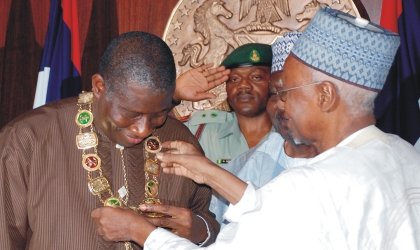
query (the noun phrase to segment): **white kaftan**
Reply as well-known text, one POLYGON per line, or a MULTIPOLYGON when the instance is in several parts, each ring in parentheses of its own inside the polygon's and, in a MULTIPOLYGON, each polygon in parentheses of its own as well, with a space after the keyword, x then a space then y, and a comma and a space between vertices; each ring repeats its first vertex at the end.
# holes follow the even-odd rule
MULTIPOLYGON (((411 250, 420 249, 420 153, 411 145, 397 136, 384 133, 374 126, 369 126, 353 134, 336 146, 312 159, 307 166, 293 168, 282 173, 266 185, 259 189, 250 183, 239 203, 230 206, 225 216, 231 222, 222 229, 215 243, 207 249, 328 249, 381 249, 392 249, 411 250)), ((145 244, 145 249, 197 249, 197 246, 162 229, 157 229, 150 235, 145 244)))

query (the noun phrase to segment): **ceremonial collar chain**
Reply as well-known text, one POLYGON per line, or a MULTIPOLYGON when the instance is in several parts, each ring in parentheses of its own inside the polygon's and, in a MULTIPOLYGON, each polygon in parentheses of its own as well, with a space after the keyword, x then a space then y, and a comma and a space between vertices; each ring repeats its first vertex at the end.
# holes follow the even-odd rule
MULTIPOLYGON (((83 92, 79 96, 77 104, 79 108, 75 120, 76 123, 79 127, 79 133, 76 137, 76 144, 78 148, 82 150, 82 165, 88 172, 88 186, 91 193, 97 196, 104 206, 117 207, 124 205, 128 206, 129 191, 128 186, 125 162, 123 153, 124 147, 118 144, 116 146, 120 151, 124 175, 124 186, 118 190, 119 197, 114 196, 109 181, 103 174, 101 166, 102 162, 97 152, 98 138, 96 133, 94 132, 93 123, 92 105, 93 101, 93 92, 83 92), (91 173, 98 170, 99 176, 92 178, 91 173), (87 109, 83 108, 87 105, 87 109)), ((161 204, 157 197, 158 193, 159 182, 157 178, 160 172, 160 167, 156 155, 152 158, 149 153, 154 154, 160 152, 162 146, 158 137, 152 133, 152 136, 148 137, 144 142, 144 155, 146 159, 144 163, 145 179, 145 198, 140 204, 161 204)), ((153 213, 145 213, 150 217, 161 217, 161 214, 153 213)), ((129 242, 125 242, 125 248, 128 250, 133 248, 129 242)), ((138 212, 138 207, 129 207, 138 212)))

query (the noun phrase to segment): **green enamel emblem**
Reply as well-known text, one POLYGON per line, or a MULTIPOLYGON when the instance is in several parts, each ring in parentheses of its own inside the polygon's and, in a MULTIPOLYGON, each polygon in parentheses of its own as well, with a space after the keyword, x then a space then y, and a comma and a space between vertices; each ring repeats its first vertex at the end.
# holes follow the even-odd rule
POLYGON ((110 202, 110 203, 116 206, 121 206, 120 202, 118 200, 114 199, 108 201, 110 202))
POLYGON ((104 206, 115 207, 121 207, 122 205, 120 199, 119 199, 115 197, 111 197, 106 200, 105 199, 104 206))
POLYGON ((86 110, 82 110, 78 112, 75 119, 78 126, 83 127, 87 127, 91 125, 93 121, 93 115, 90 111, 86 110))
POLYGON ((89 113, 87 112, 82 112, 84 113, 79 114, 78 119, 79 123, 83 125, 85 125, 89 123, 91 119, 91 117, 89 113))

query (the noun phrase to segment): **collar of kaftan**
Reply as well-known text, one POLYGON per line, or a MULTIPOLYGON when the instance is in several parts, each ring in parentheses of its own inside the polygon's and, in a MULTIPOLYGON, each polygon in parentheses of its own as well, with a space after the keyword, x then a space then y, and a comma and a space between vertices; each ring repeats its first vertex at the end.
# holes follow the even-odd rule
POLYGON ((353 138, 347 138, 351 140, 344 144, 344 146, 350 147, 354 149, 356 149, 361 146, 371 141, 376 139, 381 141, 391 147, 391 143, 386 133, 385 133, 373 125, 371 125, 358 131, 354 134, 349 137, 355 137, 353 138))

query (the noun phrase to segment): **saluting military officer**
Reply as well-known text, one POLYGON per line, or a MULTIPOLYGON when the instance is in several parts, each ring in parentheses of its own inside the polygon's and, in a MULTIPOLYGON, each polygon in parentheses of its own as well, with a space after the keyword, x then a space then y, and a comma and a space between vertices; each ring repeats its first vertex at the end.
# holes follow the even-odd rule
POLYGON ((233 158, 253 147, 259 143, 270 131, 274 131, 269 117, 266 111, 266 106, 269 96, 269 91, 268 87, 272 60, 272 51, 270 45, 255 43, 240 46, 230 54, 221 64, 231 71, 229 78, 226 83, 227 100, 233 112, 228 112, 217 110, 208 110, 195 112, 188 121, 184 123, 198 139, 204 150, 207 158, 223 167, 228 162, 233 158))
MULTIPOLYGON (((232 159, 248 150, 264 140, 269 133, 275 131, 266 110, 266 106, 269 96, 269 83, 272 60, 272 53, 271 46, 266 44, 253 43, 240 46, 225 58, 221 65, 231 70, 226 84, 227 100, 233 112, 228 112, 217 110, 208 110, 195 112, 185 124, 189 127, 190 131, 195 134, 208 158, 222 167, 230 171, 228 162, 232 159)), ((223 219, 222 216, 224 212, 217 205, 216 199, 220 199, 219 194, 213 193, 212 201, 210 207, 211 211, 216 214, 216 219, 222 224, 223 219)), ((240 177, 249 180, 258 179, 260 173, 251 170, 240 177)))

